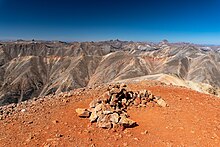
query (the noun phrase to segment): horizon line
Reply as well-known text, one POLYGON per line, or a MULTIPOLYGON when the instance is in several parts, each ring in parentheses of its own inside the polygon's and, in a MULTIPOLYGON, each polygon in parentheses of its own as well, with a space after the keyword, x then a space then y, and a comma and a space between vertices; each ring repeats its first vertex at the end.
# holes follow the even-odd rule
POLYGON ((0 39, 0 42, 8 42, 25 41, 29 42, 31 41, 48 42, 67 42, 65 43, 79 42, 83 43, 84 42, 97 42, 114 41, 128 42, 145 43, 153 43, 157 44, 161 42, 166 41, 169 43, 174 44, 181 43, 197 45, 203 45, 216 46, 220 46, 220 44, 206 43, 197 43, 186 41, 170 41, 166 39, 163 39, 159 41, 139 40, 141 41, 125 40, 116 38, 118 39, 109 39, 103 40, 99 39, 95 40, 69 40, 49 39, 23 39, 19 38, 17 39, 0 39))

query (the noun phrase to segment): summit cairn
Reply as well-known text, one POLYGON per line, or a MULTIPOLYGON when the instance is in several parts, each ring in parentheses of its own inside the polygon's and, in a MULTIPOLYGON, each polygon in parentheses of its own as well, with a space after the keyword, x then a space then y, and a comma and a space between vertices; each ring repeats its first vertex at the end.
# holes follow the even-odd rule
POLYGON ((89 109, 82 109, 80 108, 76 109, 76 111, 79 117, 88 118, 89 118, 90 122, 92 123, 96 122, 98 127, 107 129, 116 128, 120 126, 124 128, 134 127, 137 126, 137 123, 129 118, 129 116, 127 113, 127 108, 130 107, 134 106, 139 107, 146 107, 148 102, 155 102, 161 107, 166 107, 169 105, 161 98, 153 95, 150 91, 146 90, 137 91, 137 92, 127 90, 127 85, 123 84, 118 84, 114 85, 109 85, 109 86, 106 92, 98 98, 93 100, 89 105, 89 109))

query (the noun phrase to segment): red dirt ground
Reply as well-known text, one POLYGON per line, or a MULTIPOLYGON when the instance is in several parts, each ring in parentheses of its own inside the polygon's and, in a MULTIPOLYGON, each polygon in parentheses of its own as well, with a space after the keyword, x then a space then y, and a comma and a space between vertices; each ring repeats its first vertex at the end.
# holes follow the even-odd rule
POLYGON ((94 89, 89 89, 82 92, 69 98, 56 99, 34 103, 27 107, 25 112, 20 112, 0 121, 0 146, 63 146, 146 146, 220 146, 220 99, 213 96, 199 93, 185 88, 161 85, 150 86, 144 82, 133 84, 127 86, 132 90, 140 90, 144 89, 151 90, 154 95, 161 96, 169 105, 170 107, 162 108, 152 104, 145 108, 131 108, 128 112, 131 118, 137 122, 139 126, 132 128, 125 129, 124 131, 116 131, 97 128, 95 124, 90 125, 89 120, 77 117, 75 110, 77 108, 87 108, 91 100, 96 98, 106 90, 106 87, 101 87, 94 89))

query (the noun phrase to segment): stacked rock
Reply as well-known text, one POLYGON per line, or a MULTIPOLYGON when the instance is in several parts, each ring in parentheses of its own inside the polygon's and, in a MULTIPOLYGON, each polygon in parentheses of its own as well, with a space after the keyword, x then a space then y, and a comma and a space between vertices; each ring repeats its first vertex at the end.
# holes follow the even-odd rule
POLYGON ((76 109, 78 116, 88 118, 90 119, 90 122, 97 122, 97 126, 103 128, 108 128, 106 129, 114 128, 119 126, 128 127, 132 127, 137 125, 138 124, 134 121, 128 118, 129 117, 126 111, 128 107, 133 106, 141 107, 145 107, 148 102, 152 101, 156 102, 159 106, 165 107, 168 106, 166 102, 162 99, 159 97, 154 96, 150 91, 144 90, 136 92, 130 91, 127 90, 127 86, 123 84, 119 85, 119 84, 115 85, 110 85, 107 91, 101 96, 97 99, 93 100, 90 104, 90 108, 88 109, 82 109, 80 108, 76 109))

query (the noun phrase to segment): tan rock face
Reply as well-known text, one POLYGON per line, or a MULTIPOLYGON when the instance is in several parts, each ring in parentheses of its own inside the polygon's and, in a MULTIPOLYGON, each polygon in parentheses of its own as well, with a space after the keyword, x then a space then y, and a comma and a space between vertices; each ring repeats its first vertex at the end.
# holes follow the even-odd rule
POLYGON ((96 106, 97 105, 102 102, 100 101, 102 100, 96 99, 92 101, 89 106, 91 107, 89 108, 95 108, 96 106))
POLYGON ((122 117, 121 118, 119 122, 119 124, 123 125, 125 127, 131 127, 136 125, 136 122, 124 116, 122 117))
POLYGON ((112 123, 110 122, 98 122, 97 125, 98 127, 106 129, 111 129, 112 127, 112 123))
POLYGON ((160 99, 156 101, 159 106, 163 107, 167 107, 169 105, 162 99, 160 99))
POLYGON ((81 108, 77 108, 76 111, 77 115, 80 117, 86 118, 90 117, 91 112, 86 109, 81 108))
POLYGON ((90 120, 90 122, 95 122, 97 120, 98 116, 96 112, 95 113, 94 108, 91 112, 91 114, 89 118, 90 120))
POLYGON ((118 114, 119 113, 112 113, 114 114, 110 114, 110 121, 113 123, 117 124, 118 123, 120 118, 118 114))
POLYGON ((109 86, 108 91, 106 92, 97 99, 93 100, 90 104, 90 108, 89 110, 85 109, 80 109, 79 107, 76 111, 80 117, 89 117, 91 123, 92 122, 97 122, 97 126, 102 128, 109 129, 115 126, 122 126, 123 128, 136 126, 137 124, 136 122, 128 118, 129 117, 127 113, 126 114, 126 109, 133 106, 140 107, 146 107, 148 103, 152 102, 156 102, 159 106, 164 107, 168 106, 167 104, 162 98, 154 96, 152 93, 146 90, 142 90, 137 92, 129 91, 127 91, 127 86, 123 84, 119 85, 120 84, 115 84, 117 85, 113 85, 109 86))

